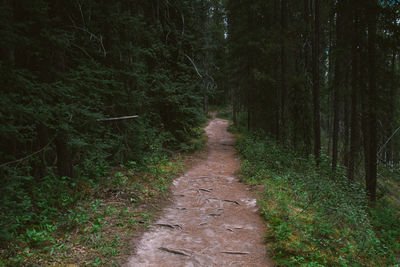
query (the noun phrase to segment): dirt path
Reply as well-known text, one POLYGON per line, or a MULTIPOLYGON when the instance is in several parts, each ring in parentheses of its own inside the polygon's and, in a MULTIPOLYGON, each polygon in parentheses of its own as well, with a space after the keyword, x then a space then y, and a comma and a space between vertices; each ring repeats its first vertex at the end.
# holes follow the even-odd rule
POLYGON ((181 177, 174 181, 173 194, 173 204, 165 209, 160 218, 142 238, 138 244, 136 254, 129 259, 127 266, 273 266, 269 260, 263 242, 265 227, 260 217, 257 213, 256 202, 247 188, 234 177, 234 173, 239 169, 239 162, 235 158, 236 152, 233 147, 234 141, 233 135, 226 131, 228 124, 227 120, 213 119, 205 130, 208 136, 208 157, 194 166, 181 177))

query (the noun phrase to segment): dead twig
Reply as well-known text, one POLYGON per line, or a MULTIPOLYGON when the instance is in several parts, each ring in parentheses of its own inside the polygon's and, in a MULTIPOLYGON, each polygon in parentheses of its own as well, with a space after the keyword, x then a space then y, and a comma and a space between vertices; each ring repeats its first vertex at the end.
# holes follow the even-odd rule
POLYGON ((200 188, 197 190, 207 192, 209 193, 212 193, 212 189, 206 189, 200 188))
POLYGON ((107 52, 104 46, 103 41, 103 37, 102 35, 98 36, 95 34, 91 32, 86 28, 73 25, 72 27, 74 28, 82 31, 85 32, 90 35, 90 39, 94 38, 94 39, 98 41, 100 45, 102 50, 103 50, 103 56, 106 57, 107 53, 107 52))
POLYGON ((179 255, 190 257, 191 255, 188 254, 184 252, 179 250, 171 249, 163 247, 159 247, 159 251, 160 250, 174 254, 179 255))
POLYGON ((49 143, 48 143, 39 150, 22 158, 12 161, 4 163, 0 165, 0 168, 6 166, 10 164, 18 163, 30 158, 31 157, 37 154, 38 154, 44 150, 55 140, 56 136, 54 136, 50 141, 49 143))
POLYGON ((226 200, 228 199, 222 201, 226 202, 233 203, 237 205, 240 205, 239 202, 238 202, 234 200, 226 200))
POLYGON ((175 225, 163 223, 159 223, 155 224, 158 226, 167 227, 173 229, 175 229, 180 228, 178 229, 183 229, 181 225, 175 224, 175 225))
POLYGON ((221 251, 221 253, 235 255, 247 255, 251 253, 247 252, 233 251, 232 251, 221 251))

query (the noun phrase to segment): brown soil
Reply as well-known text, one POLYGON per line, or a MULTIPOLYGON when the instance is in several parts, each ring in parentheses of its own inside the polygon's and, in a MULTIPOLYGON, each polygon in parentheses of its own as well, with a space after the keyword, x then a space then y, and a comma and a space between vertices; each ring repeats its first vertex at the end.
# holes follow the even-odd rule
POLYGON ((273 266, 267 255, 266 248, 263 242, 265 226, 261 218, 257 213, 256 201, 247 187, 237 180, 235 173, 240 166, 239 161, 235 158, 236 152, 233 146, 235 140, 232 134, 226 132, 228 121, 214 118, 206 128, 208 139, 207 145, 208 155, 206 159, 201 159, 188 171, 182 176, 174 181, 174 185, 172 189, 172 204, 164 209, 159 219, 142 237, 137 245, 136 252, 124 266, 273 266))

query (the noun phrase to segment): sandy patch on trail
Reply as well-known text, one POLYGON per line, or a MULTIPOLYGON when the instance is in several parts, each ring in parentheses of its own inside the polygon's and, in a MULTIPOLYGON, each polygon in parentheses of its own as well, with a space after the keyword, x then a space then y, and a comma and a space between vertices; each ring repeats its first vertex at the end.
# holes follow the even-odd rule
POLYGON ((207 145, 208 153, 207 158, 198 162, 182 176, 174 181, 172 189, 172 204, 164 209, 158 221, 144 234, 138 243, 135 253, 124 266, 273 266, 267 255, 263 239, 265 231, 265 226, 261 218, 257 213, 256 201, 247 187, 237 180, 235 173, 240 166, 233 146, 234 142, 234 136, 227 132, 228 121, 214 118, 206 128, 208 139, 207 145))

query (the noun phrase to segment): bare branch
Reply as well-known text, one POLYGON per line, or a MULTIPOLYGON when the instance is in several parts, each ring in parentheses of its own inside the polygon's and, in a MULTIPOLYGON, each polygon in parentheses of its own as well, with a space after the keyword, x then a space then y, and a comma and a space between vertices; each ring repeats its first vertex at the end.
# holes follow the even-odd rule
POLYGON ((93 59, 93 57, 83 48, 75 44, 71 43, 72 45, 73 46, 74 46, 79 49, 90 58, 93 59))
POLYGON ((82 9, 82 6, 79 2, 78 5, 82 19, 83 25, 85 25, 86 28, 86 23, 84 17, 82 9))
POLYGON ((95 39, 99 42, 103 51, 104 58, 107 54, 107 50, 106 52, 104 45, 103 44, 103 38, 101 34, 100 37, 99 37, 93 33, 91 32, 86 28, 81 27, 74 25, 72 27, 79 30, 83 31, 89 34, 90 35, 90 39, 94 38, 95 39))
POLYGON ((22 158, 12 161, 4 163, 0 165, 0 168, 6 166, 10 164, 18 163, 30 158, 31 157, 41 152, 51 144, 54 140, 56 136, 55 136, 50 140, 51 141, 39 150, 22 158))
POLYGON ((192 64, 194 67, 198 75, 202 80, 203 78, 203 77, 199 72, 197 68, 195 63, 194 62, 188 55, 184 54, 192 64))
POLYGON ((388 144, 393 137, 400 129, 400 127, 396 129, 393 133, 387 140, 380 148, 377 154, 381 154, 380 153, 384 147, 388 144))

